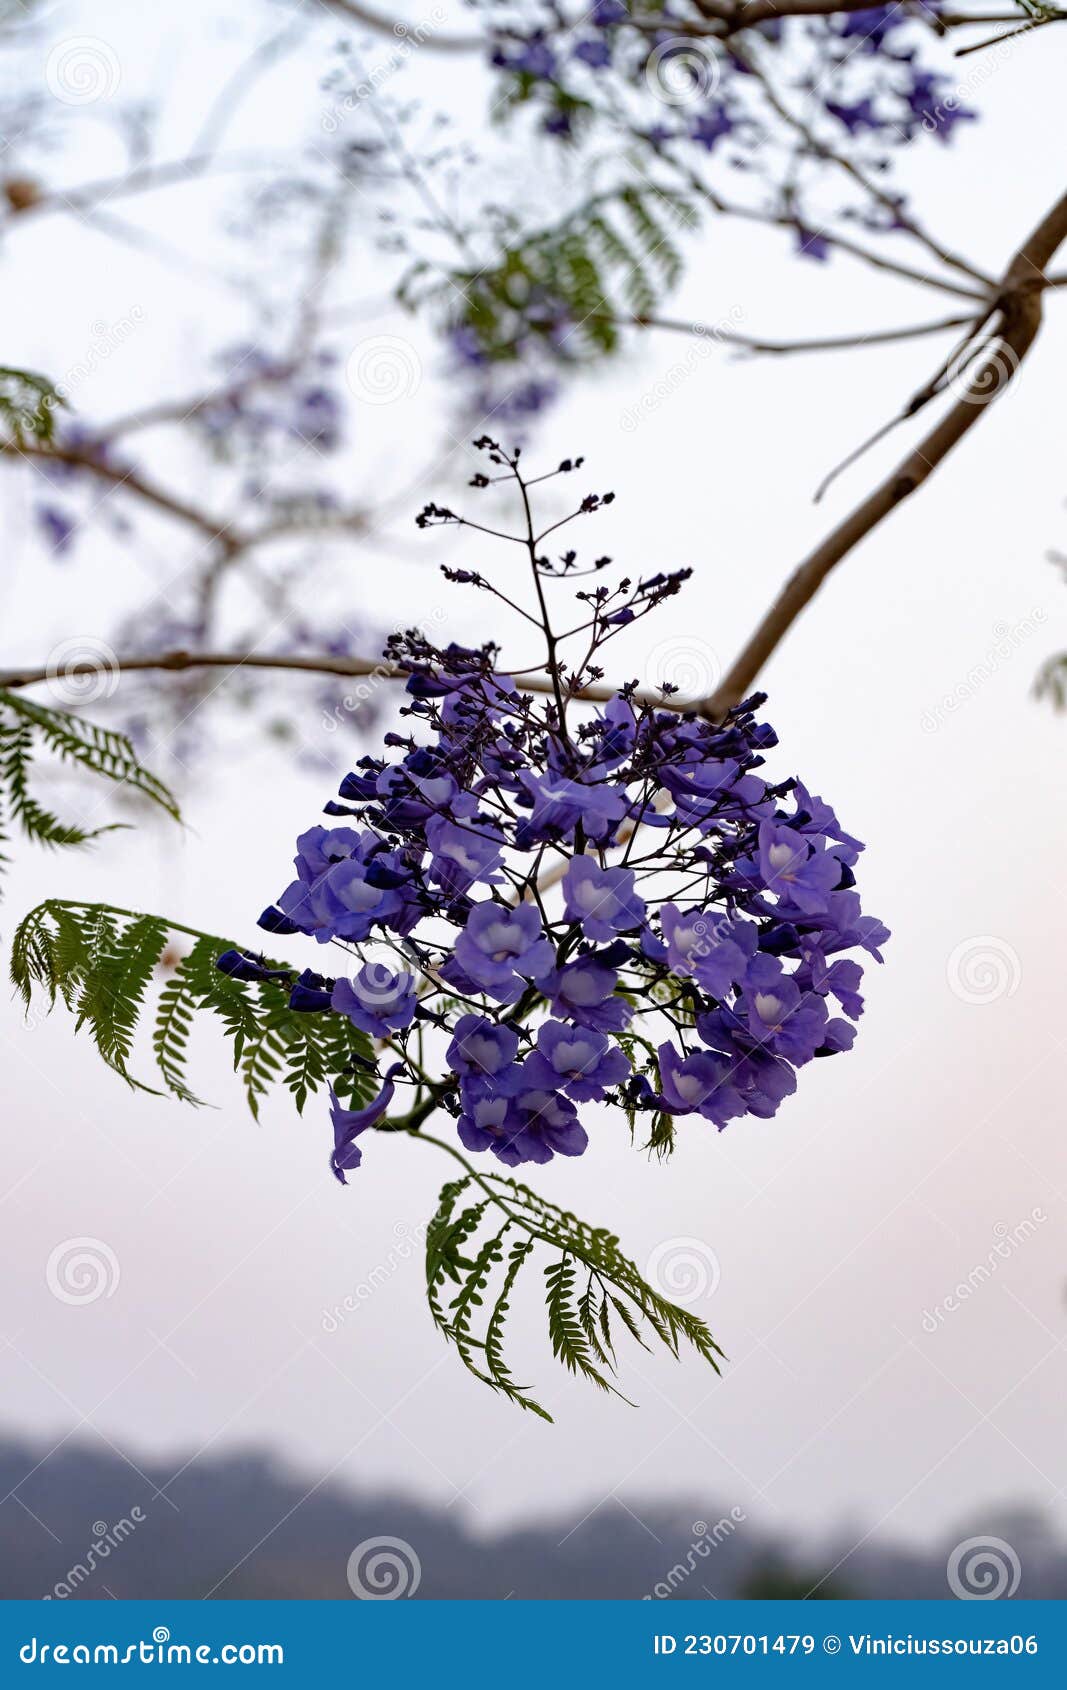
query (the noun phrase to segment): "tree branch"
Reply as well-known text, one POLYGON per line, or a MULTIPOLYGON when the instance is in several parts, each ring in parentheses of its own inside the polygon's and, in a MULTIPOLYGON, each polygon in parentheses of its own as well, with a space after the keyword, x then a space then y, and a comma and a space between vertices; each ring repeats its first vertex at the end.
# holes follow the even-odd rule
MULTIPOLYGON (((179 672, 201 668, 259 669, 329 675, 385 681, 407 680, 409 671, 382 659, 337 656, 326 654, 302 655, 174 650, 150 655, 108 656, 107 665, 112 674, 151 671, 179 672)), ((47 666, 0 670, 0 689, 12 690, 47 682, 53 678, 47 666)), ((554 697, 556 688, 548 669, 510 673, 521 690, 554 697)), ((665 698, 658 692, 634 692, 634 702, 682 713, 695 712, 700 706, 691 699, 665 698)), ((569 692, 568 697, 587 702, 607 702, 617 696, 619 687, 600 683, 569 692)), ((100 673, 101 658, 65 666, 64 677, 100 673)))
POLYGON ((986 356, 976 365, 963 395, 892 473, 823 540, 796 569, 718 687, 704 702, 703 713, 714 718, 747 693, 754 679, 834 567, 908 497, 918 489, 1011 382, 1040 330, 1046 266, 1067 237, 1067 192, 1042 219, 1008 265, 999 293, 1000 331, 986 356))
POLYGON ((459 36, 428 29, 418 21, 411 23, 363 4, 361 0, 313 0, 316 6, 321 5, 347 19, 391 39, 399 46, 412 38, 418 46, 427 46, 436 51, 451 52, 485 51, 486 39, 483 35, 467 35, 459 36), (418 33, 421 28, 426 34, 418 33))
POLYGON ((901 342, 933 335, 969 325, 975 321, 974 316, 952 316, 912 326, 843 335, 794 340, 763 339, 724 329, 715 324, 705 324, 654 315, 630 315, 598 312, 589 314, 589 321, 607 321, 619 326, 650 328, 686 334, 756 354, 778 355, 854 349, 874 345, 901 342))

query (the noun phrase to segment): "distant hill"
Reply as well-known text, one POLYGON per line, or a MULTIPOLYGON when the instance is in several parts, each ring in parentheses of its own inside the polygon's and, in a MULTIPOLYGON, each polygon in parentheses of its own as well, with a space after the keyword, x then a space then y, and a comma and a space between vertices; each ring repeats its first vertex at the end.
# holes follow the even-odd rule
POLYGON ((929 1549, 893 1547, 874 1539, 848 1554, 860 1531, 837 1546, 794 1545, 704 1499, 685 1505, 644 1499, 605 1503, 585 1519, 585 1504, 572 1517, 520 1525, 489 1538, 475 1533, 456 1511, 426 1506, 396 1494, 360 1494, 293 1474, 264 1454, 197 1459, 160 1493, 178 1463, 140 1474, 109 1449, 70 1442, 54 1452, 0 1439, 0 1597, 70 1596, 74 1599, 292 1598, 353 1599, 346 1571, 354 1549, 368 1540, 398 1539, 400 1547, 365 1551, 358 1576, 412 1582, 415 1557, 420 1568, 416 1599, 540 1599, 665 1597, 676 1600, 734 1596, 823 1596, 944 1597, 948 1553, 966 1536, 1002 1536, 1012 1547, 1022 1568, 1017 1595, 1037 1598, 1067 1597, 1067 1549, 1032 1512, 990 1514, 929 1549))

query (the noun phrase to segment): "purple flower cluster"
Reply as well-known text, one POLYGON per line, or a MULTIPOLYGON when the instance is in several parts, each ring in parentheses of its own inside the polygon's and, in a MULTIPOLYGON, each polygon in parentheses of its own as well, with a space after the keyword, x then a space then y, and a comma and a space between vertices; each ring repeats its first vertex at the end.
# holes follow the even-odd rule
MULTIPOLYGON (((630 7, 619 0, 606 0, 572 22, 553 4, 533 5, 525 33, 510 29, 490 47, 491 64, 515 85, 515 102, 536 101, 544 131, 574 142, 601 108, 601 85, 614 76, 613 103, 618 110, 620 93, 652 98, 657 107, 654 124, 644 132, 653 143, 689 143, 710 153, 728 139, 753 156, 765 141, 765 115, 748 59, 708 33, 688 38, 667 19, 658 35, 650 35, 645 20, 633 23, 630 7)), ((975 116, 962 106, 951 78, 920 62, 916 45, 939 25, 933 5, 906 10, 887 4, 849 13, 772 21, 757 32, 762 50, 779 49, 785 70, 822 116, 851 138, 874 135, 883 146, 900 145, 924 130, 947 140, 955 123, 975 116)), ((678 19, 700 25, 699 7, 687 21, 682 10, 678 19)))
MULTIPOLYGON (((718 1127, 746 1114, 769 1117, 796 1087, 796 1070, 815 1058, 849 1049, 863 1004, 856 951, 879 956, 887 930, 862 912, 852 873, 862 846, 840 828, 832 810, 798 783, 770 786, 758 770, 775 737, 747 703, 719 725, 619 696, 589 715, 576 746, 476 652, 453 648, 439 665, 412 673, 410 712, 432 728, 430 744, 405 739, 397 762, 365 756, 340 789, 359 825, 315 826, 299 838, 295 878, 261 921, 271 932, 300 932, 349 947, 357 958, 370 938, 394 948, 398 966, 366 961, 321 1000, 370 1035, 406 1052, 413 1029, 446 1031, 449 1086, 439 1099, 456 1114, 460 1141, 509 1165, 581 1153, 589 1142, 576 1105, 609 1099, 669 1117, 698 1114, 718 1127), (532 865, 563 862, 557 893, 533 895, 532 865), (682 890, 661 904, 651 894, 667 877, 682 890)), ((370 1112, 379 1119, 398 1084, 395 1071, 370 1112)), ((305 1007, 307 986, 297 983, 294 1007, 305 1007)), ((401 1063, 398 1073, 417 1086, 417 1071, 401 1063)))
MULTIPOLYGON (((407 731, 387 733, 384 756, 362 756, 327 809, 332 825, 312 827, 297 840, 296 876, 259 921, 272 934, 301 933, 343 948, 352 963, 335 982, 307 972, 290 985, 292 1010, 345 1016, 389 1054, 377 1098, 350 1111, 335 1099, 335 1173, 341 1178, 360 1161, 356 1136, 381 1121, 405 1087, 396 1123, 416 1130, 434 1109, 450 1112, 466 1149, 491 1152, 507 1166, 581 1154, 588 1144, 585 1106, 610 1102, 636 1117, 649 1113, 653 1143, 669 1142, 677 1117, 700 1116, 719 1128, 747 1114, 769 1118, 796 1088, 798 1068, 851 1047, 862 1006, 860 954, 879 955, 888 930, 862 911, 854 871, 863 846, 841 828, 832 809, 796 779, 770 783, 762 770, 777 737, 756 713, 764 698, 757 694, 715 721, 640 695, 631 684, 597 707, 563 693, 539 700, 495 668, 495 648, 434 647, 414 632, 392 640, 388 656, 407 673, 407 731)), ((596 642, 632 617, 676 589, 677 577, 658 576, 576 595, 591 608, 596 642)), ((231 952, 220 964, 241 978, 277 978, 263 964, 231 952)), ((573 553, 553 567, 530 546, 540 575, 566 574, 573 553)), ((462 519, 429 506, 426 521, 462 519)))

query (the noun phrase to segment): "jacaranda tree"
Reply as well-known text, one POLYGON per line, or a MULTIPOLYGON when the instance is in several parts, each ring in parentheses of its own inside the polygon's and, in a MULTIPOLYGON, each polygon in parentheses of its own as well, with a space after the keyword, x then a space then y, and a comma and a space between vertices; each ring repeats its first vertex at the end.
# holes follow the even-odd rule
MULTIPOLYGON (((861 847, 818 793, 817 770, 796 776, 752 688, 765 662, 832 569, 931 474, 1009 386, 1035 341, 1067 222, 1065 194, 991 273, 938 239, 892 183, 899 149, 954 141, 975 116, 951 76, 952 50, 1013 51, 1066 15, 1025 0, 1017 17, 925 4, 869 8, 830 0, 601 0, 593 9, 475 4, 465 34, 435 18, 402 26, 353 0, 331 0, 262 39, 204 116, 198 144, 181 158, 156 158, 124 114, 131 156, 112 178, 49 187, 55 113, 32 107, 3 190, 13 231, 49 214, 99 219, 109 239, 129 239, 113 203, 233 173, 253 178, 230 236, 259 253, 277 243, 287 288, 258 302, 248 339, 218 347, 203 385, 99 423, 81 413, 78 378, 18 360, 0 372, 0 449, 36 486, 35 517, 54 558, 70 558, 106 495, 115 546, 138 542, 138 511, 192 538, 196 557, 173 595, 125 606, 113 642, 64 662, 68 682, 104 666, 116 680, 120 727, 36 702, 30 688, 55 676, 54 660, 0 672, 0 801, 7 835, 50 847, 83 844, 101 830, 64 823, 42 798, 35 758, 50 753, 178 816, 153 754, 203 707, 205 678, 223 671, 231 689, 291 669, 324 688, 363 674, 379 683, 354 723, 361 740, 318 821, 298 833, 295 876, 240 933, 213 934, 132 908, 49 897, 20 921, 12 941, 11 974, 25 1001, 63 1007, 128 1086, 196 1104, 189 1041, 201 1018, 222 1029, 253 1113, 279 1088, 324 1136, 324 1178, 367 1181, 396 1133, 431 1146, 452 1165, 425 1240, 431 1316, 477 1378, 527 1410, 546 1413, 509 1364, 505 1324, 518 1281, 543 1268, 550 1347, 566 1367, 614 1391, 619 1336, 722 1358, 706 1325, 647 1281, 610 1232, 568 1211, 564 1167, 529 1186, 515 1170, 596 1151, 598 1135, 624 1123, 638 1146, 666 1157, 681 1133, 720 1131, 786 1107, 810 1061, 849 1050, 863 1006, 861 958, 880 958, 888 931, 862 908, 856 879, 861 847), (655 331, 689 334, 750 355, 855 351, 861 343, 947 336, 948 351, 890 424, 946 406, 901 462, 800 562, 711 696, 699 701, 616 675, 606 647, 684 588, 689 569, 631 575, 561 533, 607 504, 579 457, 530 475, 524 453, 562 384, 655 331), (519 669, 508 644, 437 643, 423 627, 379 637, 322 609, 334 557, 377 539, 388 499, 339 491, 327 472, 352 415, 338 379, 337 302, 357 241, 371 251, 395 298, 435 331, 452 415, 483 456, 460 509, 428 502, 417 522, 492 535, 509 565, 493 573, 445 564, 452 586, 489 595, 514 629, 535 630, 538 659, 519 669), (789 340, 664 314, 701 225, 722 216, 783 230, 798 260, 856 262, 951 301, 951 314, 907 326, 789 340), (333 31, 313 128, 283 165, 228 157, 222 142, 250 88, 296 50, 322 59, 322 15, 333 31), (444 141, 392 84, 435 55, 482 55, 500 131, 444 141), (161 431, 223 471, 227 501, 207 506, 195 467, 175 486, 152 456, 161 431), (500 191, 533 134, 558 162, 559 193, 500 191), (541 485, 557 477, 581 490, 565 515, 540 516, 541 485), (311 940, 331 947, 329 966, 275 954, 311 940), (384 70, 363 55, 366 35, 393 42, 384 70)), ((348 396, 373 402, 410 376, 409 345, 351 352, 348 396)), ((72 67, 58 43, 48 73, 59 102, 112 70, 106 51, 72 67)))

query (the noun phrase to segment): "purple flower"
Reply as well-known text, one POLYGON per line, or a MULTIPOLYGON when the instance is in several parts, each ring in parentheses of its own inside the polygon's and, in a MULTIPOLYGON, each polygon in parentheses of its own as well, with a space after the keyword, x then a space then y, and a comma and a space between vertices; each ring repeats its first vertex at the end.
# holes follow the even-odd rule
POLYGON ((700 1050, 683 1058, 669 1041, 659 1047, 657 1053, 662 1095, 660 1100, 669 1112, 681 1114, 697 1112, 721 1128, 730 1120, 745 1113, 745 1104, 734 1085, 730 1064, 724 1055, 700 1050))
POLYGON ((375 884, 367 865, 353 856, 336 863, 310 885, 299 879, 291 884, 279 898, 279 908, 302 932, 313 934, 320 944, 339 938, 359 942, 368 937, 376 923, 383 923, 402 908, 402 900, 398 893, 375 884))
POLYGON ((710 111, 700 114, 695 120, 690 130, 690 138, 710 152, 719 141, 733 132, 735 124, 722 106, 715 106, 710 111))
POLYGON ((330 1009, 333 986, 333 982, 310 970, 304 969, 292 988, 289 1000, 289 1009, 295 1012, 308 1013, 320 1012, 330 1009))
POLYGON ((773 1117, 784 1098, 796 1091, 796 1072, 789 1064, 755 1042, 744 1025, 733 1012, 721 1010, 697 1018, 697 1032, 704 1044, 728 1058, 732 1084, 742 1098, 745 1111, 761 1118, 773 1117))
POLYGON ((795 231, 795 246, 799 254, 819 262, 826 262, 830 256, 831 244, 824 235, 797 224, 795 231))
POLYGON ((528 1056, 522 1070, 531 1082, 549 1089, 561 1089, 578 1101, 600 1100, 606 1090, 622 1083, 630 1072, 630 1061, 619 1047, 611 1044, 604 1033, 549 1020, 538 1029, 536 1050, 528 1056))
POLYGON ((331 1007, 348 1018, 355 1026, 372 1037, 382 1039, 409 1026, 414 1018, 417 1002, 416 982, 412 974, 404 971, 394 972, 385 964, 367 962, 352 979, 341 978, 336 981, 331 998, 331 1007))
POLYGON ((365 1131, 372 1127, 386 1114, 395 1093, 395 1078, 403 1069, 403 1063, 396 1063, 388 1070, 381 1089, 371 1103, 358 1110, 345 1110, 331 1086, 331 1115, 334 1131, 334 1148, 331 1158, 331 1167, 339 1183, 346 1184, 345 1171, 357 1168, 361 1162, 361 1150, 355 1141, 365 1131))
POLYGON ((69 551, 77 530, 77 522, 59 507, 51 505, 39 505, 36 510, 37 519, 53 551, 57 556, 62 557, 69 551))
POLYGON ((513 908, 488 901, 474 906, 455 944, 453 956, 464 977, 487 995, 505 1003, 516 1002, 521 995, 524 979, 537 980, 549 972, 555 959, 553 947, 543 933, 536 907, 525 903, 513 908))
POLYGON ((644 921, 646 910, 645 902, 634 893, 635 877, 633 871, 618 867, 601 869, 592 858, 582 855, 572 858, 563 877, 566 915, 573 921, 580 922, 584 936, 596 942, 609 942, 620 932, 632 930, 644 921))
POLYGON ((842 882, 842 862, 834 852, 814 848, 808 838, 783 825, 765 822, 759 828, 759 872, 768 891, 776 894, 783 902, 810 916, 826 914, 830 895, 842 882))
POLYGON ((432 855, 429 878, 451 893, 466 893, 475 882, 494 883, 501 878, 496 872, 502 860, 500 836, 485 827, 475 827, 435 815, 426 825, 426 836, 432 855))
POLYGON ((594 69, 604 68, 611 63, 611 49, 603 39, 589 38, 579 42, 574 49, 573 57, 594 69))
POLYGON ((865 128, 874 132, 887 126, 884 120, 878 116, 870 99, 865 98, 853 104, 833 102, 829 100, 825 101, 826 110, 843 125, 851 136, 855 137, 865 128))
POLYGON ((559 1019, 572 1021, 585 1028, 607 1032, 619 1032, 628 1025, 634 1011, 623 998, 614 995, 619 977, 614 970, 590 957, 576 959, 541 982, 542 988, 548 998, 553 1015, 559 1019))
POLYGON ((485 1089, 473 1099, 458 1123, 459 1136, 465 1147, 473 1151, 489 1149, 506 1165, 513 1166, 527 1162, 546 1163, 556 1154, 579 1155, 587 1148, 588 1139, 570 1099, 550 1089, 531 1084, 526 1076, 525 1065, 516 1078, 514 1095, 495 1089, 493 1081, 481 1082, 485 1089))
POLYGON ((592 787, 566 777, 523 772, 520 779, 526 802, 532 806, 531 816, 516 829, 516 843, 522 848, 528 848, 529 844, 571 837, 578 822, 582 823, 586 836, 597 843, 608 839, 625 815, 628 807, 625 793, 602 783, 592 787))
POLYGON ((291 976, 291 971, 287 969, 272 969, 260 959, 234 949, 222 953, 217 959, 215 965, 218 970, 231 977, 247 983, 270 981, 289 983, 291 976))
POLYGON ((729 919, 723 912, 695 910, 684 914, 673 904, 663 905, 660 913, 664 936, 667 942, 667 961, 673 973, 680 976, 692 975, 709 994, 718 998, 724 997, 732 986, 740 983, 757 946, 758 934, 753 922, 729 919))
POLYGON ((803 994, 795 979, 788 975, 775 958, 760 953, 754 960, 746 973, 744 1001, 747 1007, 749 1029, 754 1038, 775 1054, 799 1065, 809 1061, 823 1041, 827 1015, 823 1000, 815 993, 803 994))
POLYGON ((446 1059, 451 1071, 459 1075, 498 1076, 513 1063, 518 1050, 519 1036, 512 1028, 500 1025, 483 1016, 468 1014, 461 1017, 456 1024, 453 1037, 446 1054, 446 1059))
POLYGON ((803 943, 800 950, 805 963, 797 972, 798 983, 823 995, 830 994, 836 997, 846 1015, 855 1021, 863 1013, 864 1001, 859 991, 862 980, 862 967, 852 959, 840 959, 828 964, 824 954, 816 947, 803 943))
POLYGON ((472 1152, 491 1149, 504 1160, 509 1141, 508 1119, 510 1099, 504 1092, 478 1088, 464 1087, 464 1108, 457 1121, 457 1130, 461 1143, 472 1152))

